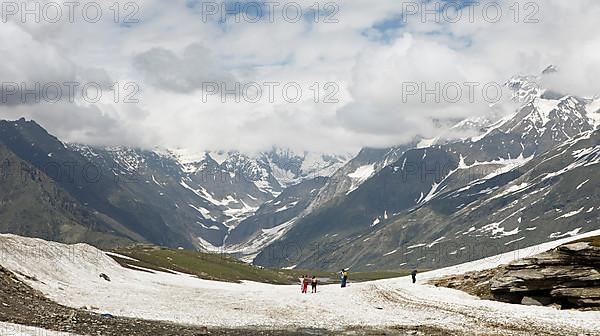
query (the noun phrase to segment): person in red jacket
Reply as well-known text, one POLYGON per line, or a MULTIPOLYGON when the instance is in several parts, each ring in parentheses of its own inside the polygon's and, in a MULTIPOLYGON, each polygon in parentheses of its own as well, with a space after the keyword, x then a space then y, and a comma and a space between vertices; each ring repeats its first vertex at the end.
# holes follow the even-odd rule
POLYGON ((308 285, 310 281, 308 277, 308 275, 305 275, 303 279, 303 288, 302 293, 305 293, 306 295, 307 291, 308 285))

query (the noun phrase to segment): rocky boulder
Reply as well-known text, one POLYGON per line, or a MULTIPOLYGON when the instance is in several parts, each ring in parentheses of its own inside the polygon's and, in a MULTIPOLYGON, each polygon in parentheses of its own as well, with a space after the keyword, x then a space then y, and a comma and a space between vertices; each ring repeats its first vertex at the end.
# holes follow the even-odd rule
POLYGON ((490 281, 490 288, 492 296, 496 300, 513 303, 544 305, 553 305, 558 304, 565 308, 600 308, 600 248, 589 242, 577 242, 561 246, 548 252, 516 261, 501 269, 490 281))

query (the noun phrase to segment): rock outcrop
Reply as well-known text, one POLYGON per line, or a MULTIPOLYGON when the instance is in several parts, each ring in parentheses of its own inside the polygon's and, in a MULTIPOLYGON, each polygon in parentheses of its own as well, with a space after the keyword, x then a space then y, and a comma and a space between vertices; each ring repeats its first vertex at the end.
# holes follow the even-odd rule
POLYGON ((500 301, 536 305, 559 305, 563 308, 600 308, 600 248, 589 242, 577 242, 561 246, 555 249, 535 256, 522 259, 514 262, 501 269, 490 281, 490 289, 493 298, 500 301))

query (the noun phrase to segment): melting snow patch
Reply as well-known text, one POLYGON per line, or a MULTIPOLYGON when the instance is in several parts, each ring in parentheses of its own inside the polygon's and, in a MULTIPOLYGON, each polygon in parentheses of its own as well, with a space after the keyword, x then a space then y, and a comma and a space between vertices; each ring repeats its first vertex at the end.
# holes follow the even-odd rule
POLYGON ((522 184, 510 186, 505 190, 499 194, 489 199, 491 200, 506 196, 511 194, 520 192, 526 189, 529 185, 528 183, 522 183, 522 184))
POLYGON ((215 218, 210 215, 210 211, 202 207, 197 207, 192 204, 187 204, 191 207, 202 214, 202 216, 206 219, 213 220, 211 221, 216 221, 215 218))
POLYGON ((117 253, 109 252, 105 252, 105 254, 110 256, 112 257, 116 257, 118 258, 127 260, 135 262, 139 262, 139 260, 123 255, 117 253))
POLYGON ((429 248, 430 248, 442 241, 442 240, 446 237, 442 236, 426 246, 429 248))
POLYGON ((476 229, 475 227, 471 227, 467 232, 463 233, 463 235, 466 235, 476 230, 476 229))
POLYGON ((552 233, 552 234, 548 236, 548 238, 553 239, 567 237, 578 235, 582 228, 578 228, 571 231, 564 233, 564 234, 560 232, 552 233))
POLYGON ((294 207, 298 204, 298 201, 296 201, 289 203, 282 207, 277 209, 275 212, 279 212, 284 211, 290 209, 294 207))
POLYGON ((576 189, 578 190, 584 185, 588 182, 589 182, 589 179, 585 181, 578 185, 576 189))
POLYGON ((203 250, 207 252, 222 252, 222 248, 220 247, 218 247, 209 242, 205 240, 201 237, 197 237, 199 244, 202 249, 203 250))
POLYGON ((347 193, 348 194, 356 189, 367 179, 374 173, 375 169, 375 163, 370 165, 366 165, 359 167, 353 172, 346 175, 352 179, 352 184, 347 193))
POLYGON ((584 210, 584 207, 583 207, 578 210, 574 211, 572 211, 561 216, 556 218, 555 220, 572 217, 580 213, 584 210))
POLYGON ((383 256, 387 256, 395 253, 399 250, 396 249, 394 250, 384 254, 383 256))
POLYGON ((521 237, 521 238, 516 239, 508 242, 504 244, 506 246, 511 244, 522 240, 526 238, 525 237, 521 237))

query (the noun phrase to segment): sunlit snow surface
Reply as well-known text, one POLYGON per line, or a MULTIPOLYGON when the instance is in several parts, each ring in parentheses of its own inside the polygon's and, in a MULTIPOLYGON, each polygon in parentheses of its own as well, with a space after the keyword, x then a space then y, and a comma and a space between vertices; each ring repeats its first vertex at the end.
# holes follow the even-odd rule
MULTIPOLYGON (((234 327, 258 326, 267 328, 310 327, 337 329, 349 326, 432 325, 454 330, 483 330, 480 322, 493 317, 496 322, 527 326, 532 324, 567 330, 582 330, 594 333, 600 331, 600 312, 559 311, 552 308, 512 305, 478 299, 458 291, 422 284, 428 279, 445 275, 489 268, 552 248, 573 238, 561 240, 473 262, 426 273, 419 274, 419 284, 413 285, 408 277, 362 283, 351 283, 348 288, 343 289, 336 285, 321 286, 318 294, 301 294, 298 285, 280 286, 248 282, 236 284, 202 280, 187 275, 162 273, 152 274, 122 268, 103 252, 84 244, 70 246, 11 235, 0 235, 0 264, 16 273, 34 277, 37 281, 23 280, 58 302, 73 307, 91 306, 99 307, 99 311, 117 315, 200 325, 234 327), (98 276, 103 272, 112 279, 109 283, 98 276)), ((600 234, 598 230, 585 235, 600 234)))

